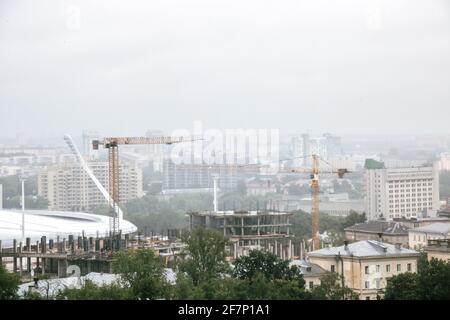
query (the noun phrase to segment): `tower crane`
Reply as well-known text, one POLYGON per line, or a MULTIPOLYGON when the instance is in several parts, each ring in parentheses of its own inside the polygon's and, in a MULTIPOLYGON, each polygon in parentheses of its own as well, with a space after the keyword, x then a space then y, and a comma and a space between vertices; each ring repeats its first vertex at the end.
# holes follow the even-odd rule
MULTIPOLYGON (((311 224, 313 249, 320 249, 319 222, 319 173, 337 174, 340 179, 347 173, 349 173, 348 169, 342 168, 336 169, 329 163, 316 154, 314 154, 306 157, 311 157, 311 167, 281 167, 277 169, 277 173, 310 173, 311 205, 311 224), (332 168, 330 170, 320 170, 320 161, 322 161, 332 168)), ((224 168, 235 170, 242 170, 256 172, 261 169, 266 168, 272 168, 267 165, 250 164, 246 165, 236 165, 216 164, 208 165, 186 165, 185 167, 191 167, 200 166, 219 169, 224 168)), ((280 160, 283 161, 290 160, 292 159, 280 160)))
MULTIPOLYGON (((100 145, 103 145, 108 151, 109 173, 109 187, 111 198, 112 206, 117 213, 117 230, 120 230, 120 223, 123 218, 123 214, 119 207, 119 151, 118 149, 119 145, 128 145, 161 144, 170 145, 176 143, 190 142, 202 139, 198 137, 177 137, 163 136, 161 137, 105 137, 99 140, 93 140, 92 145, 94 150, 98 150, 100 145)), ((116 230, 115 220, 116 216, 113 220, 113 230, 116 230)))

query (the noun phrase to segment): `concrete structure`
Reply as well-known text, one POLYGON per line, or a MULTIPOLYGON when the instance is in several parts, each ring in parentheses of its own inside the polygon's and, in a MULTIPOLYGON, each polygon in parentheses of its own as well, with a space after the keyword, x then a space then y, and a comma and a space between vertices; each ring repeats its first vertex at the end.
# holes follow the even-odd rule
POLYGON ((450 223, 436 223, 417 228, 409 229, 408 233, 409 235, 409 248, 420 249, 426 246, 429 240, 446 239, 450 238, 450 223))
POLYGON ((428 240, 427 246, 423 249, 427 254, 427 258, 429 261, 434 258, 437 259, 450 263, 450 239, 441 239, 437 240, 428 240))
POLYGON ((450 153, 441 153, 440 156, 439 163, 438 161, 439 169, 439 170, 444 171, 450 171, 450 153))
MULTIPOLYGON (((305 166, 309 167, 311 165, 311 161, 310 156, 315 153, 324 159, 329 159, 335 156, 341 155, 342 151, 341 138, 337 136, 332 135, 328 133, 324 133, 321 137, 312 137, 308 134, 303 134, 299 136, 294 136, 291 140, 291 153, 294 158, 292 165, 295 166, 305 166)), ((320 165, 324 165, 322 162, 320 165)), ((328 169, 330 168, 326 167, 328 169)))
POLYGON ((259 249, 263 249, 271 252, 283 259, 291 259, 293 250, 292 241, 293 236, 290 231, 291 225, 290 220, 292 213, 269 211, 220 211, 216 212, 210 211, 194 212, 188 213, 190 230, 199 227, 203 227, 215 229, 223 233, 223 235, 229 237, 233 244, 230 252, 234 258, 248 254, 250 250, 259 249))
POLYGON ((382 291, 386 286, 388 280, 393 276, 405 272, 417 272, 417 259, 420 254, 416 251, 403 248, 399 245, 393 245, 372 240, 365 240, 337 247, 329 247, 307 253, 307 260, 312 263, 316 264, 327 271, 336 272, 343 276, 343 283, 360 295, 360 299, 377 299, 377 296, 382 296, 382 291))
MULTIPOLYGON (((49 201, 49 209, 56 210, 71 211, 84 211, 91 210, 96 207, 107 204, 107 201, 82 167, 76 163, 69 163, 64 165, 47 167, 47 169, 41 172, 38 177, 38 194, 49 201)), ((126 164, 120 164, 120 172, 119 199, 121 203, 126 202, 132 199, 144 196, 143 189, 142 171, 140 168, 126 164)), ((109 186, 109 168, 107 162, 89 162, 88 164, 97 178, 104 187, 108 190, 109 186)))
POLYGON ((329 272, 318 265, 309 262, 305 260, 293 260, 290 262, 290 266, 297 266, 300 270, 302 274, 305 281, 305 286, 307 290, 313 289, 313 287, 321 285, 321 277, 325 275, 329 272))
POLYGON ((359 223, 352 226, 344 229, 345 233, 346 240, 350 241, 373 240, 395 244, 400 243, 404 247, 408 247, 408 229, 397 222, 392 222, 372 220, 363 223, 359 223))
POLYGON ((436 165, 416 167, 392 168, 386 168, 383 163, 367 158, 365 166, 365 211, 369 220, 376 220, 382 217, 389 221, 395 218, 407 218, 430 217, 435 216, 440 207, 439 194, 439 173, 436 165))

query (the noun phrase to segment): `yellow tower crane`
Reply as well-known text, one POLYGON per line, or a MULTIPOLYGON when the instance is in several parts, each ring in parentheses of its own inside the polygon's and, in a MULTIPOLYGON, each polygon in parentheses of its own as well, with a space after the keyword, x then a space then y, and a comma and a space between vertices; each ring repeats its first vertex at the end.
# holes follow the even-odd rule
MULTIPOLYGON (((128 145, 163 144, 170 145, 176 143, 190 142, 202 139, 201 138, 191 137, 106 137, 99 140, 93 140, 92 145, 94 150, 99 150, 99 145, 103 145, 109 152, 108 156, 109 166, 109 191, 113 204, 112 206, 115 210, 119 205, 119 153, 118 149, 119 145, 128 145)), ((117 230, 120 230, 120 223, 123 218, 122 216, 117 216, 117 230)), ((113 230, 116 231, 116 217, 113 218, 113 230)), ((120 210, 116 210, 116 212, 121 212, 120 210)))
MULTIPOLYGON (((348 169, 334 169, 332 165, 326 161, 322 159, 316 154, 308 156, 312 159, 311 167, 307 168, 303 167, 281 167, 276 169, 278 173, 310 173, 311 204, 311 224, 313 249, 316 250, 320 248, 320 238, 319 225, 320 221, 319 208, 319 173, 337 174, 339 178, 343 178, 344 174, 349 173, 348 169), (320 161, 322 161, 331 167, 332 169, 328 171, 320 170, 320 161)), ((260 171, 260 170, 265 168, 272 169, 269 165, 264 165, 253 164, 243 165, 210 164, 197 165, 188 165, 182 166, 187 168, 202 167, 207 167, 211 169, 220 169, 224 168, 234 170, 242 170, 254 172, 260 171)))

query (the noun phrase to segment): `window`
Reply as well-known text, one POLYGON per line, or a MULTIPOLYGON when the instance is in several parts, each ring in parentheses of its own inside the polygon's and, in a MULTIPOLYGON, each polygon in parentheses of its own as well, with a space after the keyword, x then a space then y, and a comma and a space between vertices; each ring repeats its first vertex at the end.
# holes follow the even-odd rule
POLYGON ((368 296, 367 295, 366 300, 370 300, 370 296, 368 296))
POLYGON ((370 288, 370 284, 369 281, 365 281, 365 289, 369 289, 370 288))
POLYGON ((390 265, 388 265, 390 264, 386 265, 386 272, 390 272, 390 265))
POLYGON ((313 281, 310 281, 309 284, 309 288, 312 289, 313 289, 314 283, 313 285, 313 281))
POLYGON ((365 266, 365 274, 369 274, 369 266, 365 266))
POLYGON ((331 265, 331 272, 335 272, 335 265, 331 265))
POLYGON ((380 265, 376 265, 376 272, 380 272, 380 265))
POLYGON ((412 267, 411 263, 408 263, 407 266, 407 271, 411 272, 412 271, 412 267))
POLYGON ((400 272, 401 270, 401 264, 397 264, 397 271, 400 272))

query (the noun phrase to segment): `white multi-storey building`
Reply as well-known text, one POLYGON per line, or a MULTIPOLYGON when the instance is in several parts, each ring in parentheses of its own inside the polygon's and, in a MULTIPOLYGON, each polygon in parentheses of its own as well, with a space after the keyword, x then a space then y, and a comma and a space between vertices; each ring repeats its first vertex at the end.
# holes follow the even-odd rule
POLYGON ((440 206, 439 197, 439 177, 437 165, 415 167, 395 168, 386 168, 383 162, 379 162, 367 158, 365 166, 365 210, 369 220, 373 220, 383 217, 389 220, 396 218, 414 218, 427 216, 431 217, 435 216, 440 206))
MULTIPOLYGON (((38 177, 38 194, 49 201, 49 209, 53 210, 82 211, 87 211, 98 206, 107 204, 107 201, 80 165, 76 163, 68 163, 60 166, 52 166, 41 172, 38 177)), ((143 189, 142 170, 136 166, 124 164, 120 166, 119 175, 119 202, 123 203, 135 198, 143 196, 143 189)), ((107 190, 109 187, 109 179, 108 162, 89 162, 88 164, 97 178, 107 190)))

